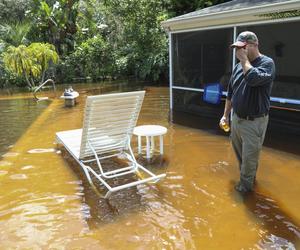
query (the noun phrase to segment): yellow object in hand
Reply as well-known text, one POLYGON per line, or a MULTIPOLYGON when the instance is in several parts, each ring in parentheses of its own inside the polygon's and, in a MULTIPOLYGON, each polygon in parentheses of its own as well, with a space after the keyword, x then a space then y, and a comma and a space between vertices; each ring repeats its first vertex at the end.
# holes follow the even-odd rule
POLYGON ((230 127, 229 124, 224 121, 221 122, 221 127, 225 132, 229 132, 230 131, 230 127))

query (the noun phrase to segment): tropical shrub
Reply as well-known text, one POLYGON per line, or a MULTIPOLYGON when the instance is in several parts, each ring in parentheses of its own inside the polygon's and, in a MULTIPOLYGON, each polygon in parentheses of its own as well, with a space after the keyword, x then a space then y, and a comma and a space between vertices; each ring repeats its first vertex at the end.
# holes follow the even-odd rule
POLYGON ((115 74, 116 68, 112 51, 107 42, 100 36, 95 36, 95 37, 88 39, 75 49, 73 53, 68 56, 63 59, 65 59, 59 66, 59 71, 64 73, 66 76, 63 81, 70 81, 74 78, 84 78, 89 77, 93 80, 96 81, 100 79, 104 79, 115 74))
POLYGON ((0 61, 0 88, 15 86, 22 87, 24 86, 24 81, 23 77, 19 77, 15 74, 6 70, 5 70, 3 62, 0 61))
POLYGON ((19 22, 23 21, 26 17, 26 11, 29 11, 27 10, 31 8, 32 0, 0 0, 0 23, 9 22, 19 22))
POLYGON ((32 0, 32 8, 28 12, 28 16, 33 24, 33 28, 31 32, 31 35, 34 41, 43 41, 54 45, 59 55, 67 54, 73 51, 75 44, 75 35, 77 31, 76 20, 78 13, 78 8, 79 0, 58 0, 54 1, 46 0, 32 0))
POLYGON ((165 81, 168 74, 168 54, 167 35, 161 26, 161 22, 171 17, 220 3, 226 2, 230 0, 106 0, 102 1, 94 0, 0 0, 0 86, 12 82, 19 84, 21 78, 29 86, 33 87, 37 82, 43 81, 51 69, 55 68, 56 82, 68 82, 78 78, 82 79, 88 77, 95 81, 109 77, 129 77, 133 76, 138 80, 165 81), (37 42, 53 44, 55 49, 37 45, 27 46, 33 42, 37 42), (60 56, 60 60, 56 66, 57 60, 56 51, 60 56), (4 65, 4 54, 6 63, 4 65))
POLYGON ((127 75, 132 75, 141 80, 158 80, 166 71, 168 59, 167 46, 167 38, 165 33, 161 26, 161 21, 167 19, 168 15, 165 9, 164 1, 159 2, 155 0, 137 0, 133 1, 129 0, 119 1, 115 0, 105 1, 105 19, 107 23, 109 31, 108 34, 108 39, 117 52, 117 56, 116 60, 127 61, 127 75))
POLYGON ((10 72, 14 74, 18 77, 23 77, 26 81, 28 87, 32 89, 35 87, 37 82, 42 82, 44 79, 45 73, 51 63, 57 63, 58 57, 53 45, 40 43, 34 43, 29 46, 21 45, 17 47, 11 46, 8 47, 7 51, 3 53, 3 62, 6 69, 10 72))
POLYGON ((55 48, 53 45, 46 43, 32 43, 28 48, 33 58, 35 58, 36 62, 40 65, 41 71, 40 70, 41 79, 40 83, 44 82, 45 78, 46 71, 48 70, 51 64, 53 64, 57 63, 59 58, 57 52, 56 54, 55 48))
POLYGON ((5 46, 11 45, 16 46, 20 46, 18 45, 25 44, 25 45, 29 44, 29 40, 26 37, 31 27, 30 23, 26 22, 17 22, 15 23, 9 23, 11 24, 5 23, 0 25, 0 37, 5 46))

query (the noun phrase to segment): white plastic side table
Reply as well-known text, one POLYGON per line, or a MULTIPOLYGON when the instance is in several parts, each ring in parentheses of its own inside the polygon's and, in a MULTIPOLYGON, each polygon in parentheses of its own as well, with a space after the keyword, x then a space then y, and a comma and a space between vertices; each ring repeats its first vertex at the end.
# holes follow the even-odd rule
POLYGON ((155 145, 154 142, 154 137, 159 135, 160 139, 160 153, 162 156, 163 152, 163 135, 167 133, 167 128, 164 127, 159 125, 141 125, 143 126, 138 126, 134 128, 133 133, 134 135, 138 136, 138 153, 141 154, 142 150, 142 136, 146 136, 146 158, 150 160, 150 154, 151 148, 153 152, 154 150, 155 145), (150 145, 150 141, 151 139, 151 143, 150 145))

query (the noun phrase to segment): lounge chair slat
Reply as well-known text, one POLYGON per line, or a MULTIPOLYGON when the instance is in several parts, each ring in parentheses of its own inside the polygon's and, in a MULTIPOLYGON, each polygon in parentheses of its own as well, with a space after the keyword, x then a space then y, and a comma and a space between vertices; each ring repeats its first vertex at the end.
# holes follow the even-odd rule
POLYGON ((56 133, 56 138, 59 143, 62 143, 67 150, 81 166, 89 182, 93 182, 91 175, 95 177, 109 190, 105 196, 106 198, 113 192, 149 181, 158 180, 164 177, 164 174, 157 176, 137 163, 131 149, 130 140, 140 112, 145 92, 146 91, 137 91, 135 92, 119 93, 87 97, 84 115, 83 128, 79 129, 59 132, 56 133), (121 176, 132 173, 134 173, 139 170, 148 173, 152 177, 145 180, 141 180, 115 187, 111 187, 106 181, 106 179, 121 176), (104 172, 101 163, 101 159, 115 156, 122 153, 133 165, 121 168, 111 171, 104 172), (85 163, 96 161, 99 169, 100 174, 85 163))

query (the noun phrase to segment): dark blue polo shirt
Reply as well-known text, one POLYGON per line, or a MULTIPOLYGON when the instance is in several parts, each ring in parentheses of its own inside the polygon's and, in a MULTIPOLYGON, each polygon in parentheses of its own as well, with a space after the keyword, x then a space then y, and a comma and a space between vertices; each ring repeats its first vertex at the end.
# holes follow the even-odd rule
POLYGON ((271 90, 275 76, 275 67, 274 63, 272 59, 264 55, 257 58, 251 62, 252 68, 246 72, 245 76, 242 67, 240 63, 237 64, 234 69, 228 86, 228 90, 227 99, 231 100, 232 104, 233 112, 237 114, 239 117, 256 116, 268 113, 270 108, 270 96, 271 90))

